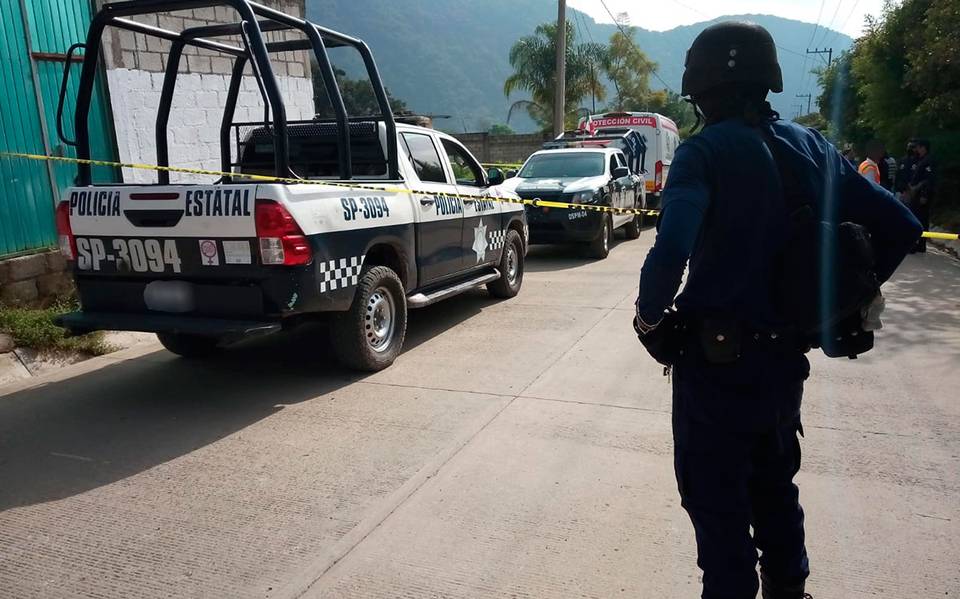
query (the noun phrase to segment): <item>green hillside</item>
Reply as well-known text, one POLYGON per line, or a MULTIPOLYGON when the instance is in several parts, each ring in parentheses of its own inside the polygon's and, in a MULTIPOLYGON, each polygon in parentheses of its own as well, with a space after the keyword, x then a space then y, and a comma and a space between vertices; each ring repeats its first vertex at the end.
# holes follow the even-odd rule
MULTIPOLYGON (((503 80, 511 73, 507 58, 511 45, 522 36, 530 34, 538 24, 557 18, 554 0, 486 0, 480 3, 457 0, 358 0, 348 3, 337 0, 307 0, 307 17, 318 23, 364 39, 373 51, 389 91, 418 112, 450 115, 452 119, 436 121, 437 126, 451 131, 486 130, 491 124, 504 122, 511 102, 526 98, 521 93, 507 100, 502 93, 503 80)), ((802 76, 819 58, 803 55, 815 25, 767 15, 750 15, 736 18, 748 19, 766 26, 778 42, 785 79, 784 93, 774 96, 774 106, 785 116, 793 116, 798 93, 816 92, 813 76, 802 76)), ((637 43, 659 66, 659 73, 668 86, 678 91, 686 49, 705 23, 659 32, 643 30, 641 22, 635 22, 637 43)), ((580 12, 569 9, 568 17, 576 26, 580 39, 606 42, 615 29, 613 24, 599 24, 580 12)), ((850 37, 820 28, 814 43, 833 45, 835 56, 852 44, 850 37)), ((358 63, 335 49, 334 62, 352 74, 357 72, 358 63)), ((524 115, 514 115, 510 126, 519 131, 530 130, 534 124, 524 115)))

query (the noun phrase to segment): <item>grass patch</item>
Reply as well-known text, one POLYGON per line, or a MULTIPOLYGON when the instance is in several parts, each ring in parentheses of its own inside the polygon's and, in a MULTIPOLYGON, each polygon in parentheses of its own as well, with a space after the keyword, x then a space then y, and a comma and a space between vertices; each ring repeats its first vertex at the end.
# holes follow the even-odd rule
POLYGON ((103 332, 96 332, 80 336, 68 337, 65 330, 54 323, 54 319, 61 314, 78 310, 80 305, 74 299, 60 299, 48 307, 39 309, 0 306, 0 332, 8 334, 14 338, 18 346, 28 347, 38 351, 75 351, 97 356, 113 352, 119 349, 105 341, 103 332))

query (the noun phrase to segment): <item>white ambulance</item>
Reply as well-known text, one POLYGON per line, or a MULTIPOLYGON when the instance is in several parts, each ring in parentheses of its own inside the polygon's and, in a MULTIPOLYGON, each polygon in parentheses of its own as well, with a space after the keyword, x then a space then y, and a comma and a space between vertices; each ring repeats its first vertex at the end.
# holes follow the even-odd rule
POLYGON ((648 207, 659 207, 661 192, 667 180, 670 167, 675 151, 681 142, 676 122, 661 114, 649 112, 610 112, 610 113, 591 115, 581 119, 578 128, 591 134, 614 134, 630 129, 636 130, 644 136, 647 148, 643 163, 646 176, 646 187, 648 207))

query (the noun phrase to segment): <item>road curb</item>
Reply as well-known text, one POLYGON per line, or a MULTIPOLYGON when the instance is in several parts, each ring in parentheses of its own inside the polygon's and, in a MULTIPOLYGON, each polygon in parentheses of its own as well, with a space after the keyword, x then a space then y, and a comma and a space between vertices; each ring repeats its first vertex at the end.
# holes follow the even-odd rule
POLYGON ((34 376, 6 384, 0 386, 0 399, 11 394, 52 383, 62 381, 93 372, 110 365, 125 361, 142 357, 159 351, 163 347, 157 342, 145 342, 130 348, 82 361, 38 376, 34 376))

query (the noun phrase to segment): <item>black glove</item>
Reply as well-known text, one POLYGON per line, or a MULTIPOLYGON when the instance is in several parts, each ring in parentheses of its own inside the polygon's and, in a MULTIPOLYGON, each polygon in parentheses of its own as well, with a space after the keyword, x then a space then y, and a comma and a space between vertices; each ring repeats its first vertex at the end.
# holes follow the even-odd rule
POLYGON ((633 324, 639 339, 649 354, 659 363, 665 366, 672 366, 679 358, 683 347, 686 328, 675 310, 668 309, 659 323, 652 325, 645 323, 639 315, 635 316, 633 324))

